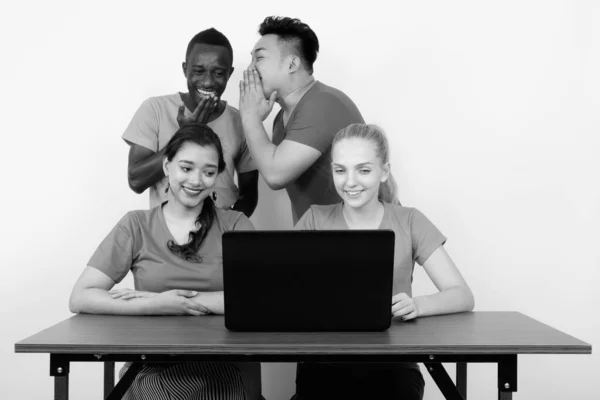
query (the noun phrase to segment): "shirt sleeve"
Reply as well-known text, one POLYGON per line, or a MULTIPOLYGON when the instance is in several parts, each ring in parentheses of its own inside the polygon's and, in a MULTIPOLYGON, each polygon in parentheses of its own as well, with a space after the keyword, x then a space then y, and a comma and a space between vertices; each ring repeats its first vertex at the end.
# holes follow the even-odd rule
POLYGON ((329 150, 334 137, 337 132, 352 123, 352 116, 350 112, 342 102, 333 96, 325 95, 321 95, 304 104, 296 110, 296 114, 286 130, 285 140, 289 140, 312 147, 324 154, 329 150))
POLYGON ((134 115, 122 136, 125 141, 129 143, 139 145, 158 153, 158 143, 159 125, 158 116, 150 98, 143 102, 134 115))
POLYGON ((312 206, 303 214, 303 215, 294 226, 293 230, 316 230, 315 228, 314 213, 312 206))
POLYGON ((413 258, 418 264, 422 266, 432 253, 446 242, 446 238, 428 218, 417 209, 413 209, 410 219, 410 228, 412 243, 413 258))
POLYGON ((238 158, 236 162, 235 168, 238 174, 253 171, 257 169, 254 161, 247 145, 245 138, 242 133, 243 139, 240 148, 240 153, 238 158))
POLYGON ((242 120, 238 109, 229 105, 227 105, 228 109, 232 116, 232 128, 234 131, 230 134, 235 136, 235 144, 240 143, 237 146, 236 152, 233 156, 234 168, 238 174, 253 171, 257 169, 248 147, 245 136, 242 120))
POLYGON ((125 277, 130 270, 133 264, 135 256, 134 252, 135 232, 131 213, 129 213, 123 217, 101 243, 96 250, 89 261, 88 266, 93 267, 104 273, 118 283, 125 277))
POLYGON ((249 231, 255 230, 254 226, 250 220, 245 214, 241 213, 240 213, 233 226, 232 230, 236 231, 240 231, 244 230, 249 231))

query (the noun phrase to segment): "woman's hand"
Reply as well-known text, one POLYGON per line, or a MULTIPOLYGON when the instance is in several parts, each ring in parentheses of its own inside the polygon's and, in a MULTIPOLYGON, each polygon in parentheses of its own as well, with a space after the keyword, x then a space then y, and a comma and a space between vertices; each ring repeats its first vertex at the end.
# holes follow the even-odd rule
POLYGON ((199 292, 197 296, 190 299, 195 303, 200 306, 205 308, 208 312, 207 313, 220 315, 224 314, 224 291, 217 291, 215 292, 199 292))
POLYGON ((148 298, 147 314, 156 315, 192 315, 196 316, 203 315, 210 313, 208 309, 199 303, 192 300, 199 292, 188 290, 182 290, 176 289, 157 294, 148 298))
POLYGON ((129 300, 135 298, 147 298, 156 296, 158 293, 144 291, 140 291, 132 289, 126 288, 122 288, 118 289, 113 289, 109 291, 109 293, 113 299, 129 300))
POLYGON ((419 317, 419 312, 415 300, 407 295, 406 293, 400 293, 392 296, 392 313, 393 317, 401 317, 402 320, 409 320, 419 317))

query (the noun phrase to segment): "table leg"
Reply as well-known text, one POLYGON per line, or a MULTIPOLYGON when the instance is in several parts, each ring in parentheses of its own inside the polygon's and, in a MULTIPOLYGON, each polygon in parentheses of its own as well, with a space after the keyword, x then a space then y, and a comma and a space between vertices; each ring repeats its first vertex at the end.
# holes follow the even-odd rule
POLYGON ((50 375, 54 377, 54 400, 68 400, 69 396, 69 372, 70 364, 68 360, 64 358, 60 355, 54 354, 50 354, 50 375))
POLYGON ((113 389, 115 380, 115 363, 111 361, 106 361, 108 362, 104 362, 104 399, 106 399, 113 389))
POLYGON ((458 390, 461 394, 465 400, 467 400, 467 363, 463 362, 457 362, 456 365, 456 385, 458 390))
POLYGON ((449 376, 447 372, 441 363, 424 363, 427 370, 442 393, 446 400, 464 400, 464 398, 457 388, 454 383, 449 376))
POLYGON ((114 388, 110 393, 105 399, 108 400, 120 400, 123 396, 139 372, 142 368, 143 364, 135 362, 130 366, 114 388))
POLYGON ((68 374, 64 376, 55 376, 54 379, 55 380, 54 385, 54 400, 69 400, 68 374))
POLYGON ((512 393, 517 391, 517 354, 513 355, 509 355, 503 356, 502 360, 498 362, 498 400, 512 400, 512 393))

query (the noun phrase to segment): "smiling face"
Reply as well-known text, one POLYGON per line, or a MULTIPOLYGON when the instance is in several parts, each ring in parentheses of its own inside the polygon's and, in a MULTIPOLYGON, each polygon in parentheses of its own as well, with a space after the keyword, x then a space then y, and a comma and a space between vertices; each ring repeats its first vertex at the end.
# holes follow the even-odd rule
POLYGON ((217 151, 213 146, 201 146, 192 142, 185 142, 170 162, 165 156, 163 163, 163 169, 169 181, 169 200, 182 205, 186 208, 193 208, 200 207, 212 191, 215 185, 218 172, 218 165, 219 159, 217 151))
POLYGON ((379 188, 381 183, 386 181, 389 175, 389 165, 384 165, 378 156, 376 144, 369 140, 361 138, 345 138, 334 144, 331 151, 333 180, 338 193, 343 200, 346 206, 356 209, 361 209, 376 204, 378 200, 379 188))
POLYGON ((263 36, 259 39, 251 53, 252 57, 252 61, 249 67, 256 68, 260 77, 264 93, 267 98, 276 90, 280 92, 285 91, 286 84, 289 80, 289 75, 286 61, 289 56, 283 51, 284 47, 279 41, 277 35, 272 34, 268 34, 263 36))
POLYGON ((196 105, 203 98, 221 97, 226 88, 228 80, 233 71, 231 55, 226 47, 201 43, 196 43, 192 49, 187 61, 182 64, 183 70, 187 80, 188 90, 196 105))

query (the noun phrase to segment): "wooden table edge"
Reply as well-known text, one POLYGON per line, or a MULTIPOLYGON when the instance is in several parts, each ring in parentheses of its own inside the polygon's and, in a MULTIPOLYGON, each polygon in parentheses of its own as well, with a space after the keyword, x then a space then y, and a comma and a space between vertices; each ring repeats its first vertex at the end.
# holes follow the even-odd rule
POLYGON ((252 346, 234 346, 236 345, 202 347, 196 346, 119 346, 98 346, 92 347, 85 345, 53 346, 16 343, 15 348, 15 353, 98 354, 177 354, 244 355, 291 355, 295 354, 308 355, 339 355, 343 354, 364 355, 424 355, 433 354, 456 355, 464 354, 469 355, 524 354, 592 354, 592 346, 540 346, 535 348, 515 346, 472 346, 462 349, 458 349, 454 346, 450 347, 439 346, 416 349, 407 349, 395 350, 387 348, 333 349, 329 348, 304 346, 295 348, 284 346, 275 349, 272 345, 268 348, 252 346))

